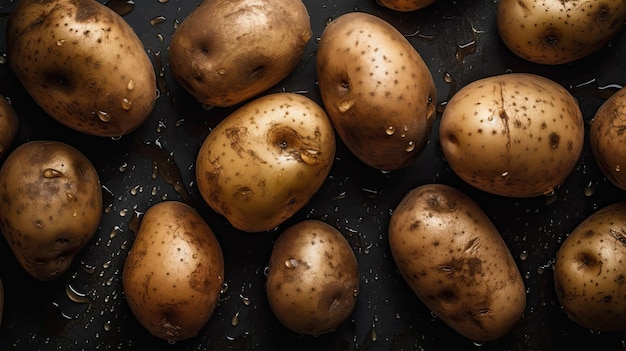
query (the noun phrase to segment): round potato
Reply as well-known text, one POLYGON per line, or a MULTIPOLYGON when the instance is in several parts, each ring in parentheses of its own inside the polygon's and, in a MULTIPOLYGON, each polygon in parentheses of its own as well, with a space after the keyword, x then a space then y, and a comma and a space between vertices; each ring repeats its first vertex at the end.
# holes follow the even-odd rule
POLYGON ((67 127, 91 135, 107 137, 116 137, 130 133, 148 118, 156 101, 156 79, 154 69, 142 43, 127 22, 111 9, 94 0, 24 0, 18 2, 9 15, 7 26, 7 55, 10 66, 32 98, 53 118, 67 127))
POLYGON ((375 16, 360 12, 342 14, 325 28, 320 39, 316 64, 319 87, 324 106, 340 138, 355 156, 371 167, 388 171, 399 169, 410 165, 422 152, 429 139, 434 119, 436 100, 435 86, 431 73, 419 54, 402 34, 390 24, 375 16))
POLYGON ((465 181, 474 187, 493 194, 512 197, 531 197, 554 192, 555 188, 562 184, 575 166, 581 154, 584 141, 584 130, 582 114, 575 98, 559 84, 546 78, 526 73, 513 73, 484 78, 473 82, 460 89, 448 102, 442 116, 439 130, 441 147, 446 160, 454 172, 465 181))
POLYGON ((100 223, 103 209, 102 200, 102 191, 98 174, 93 165, 80 151, 64 143, 56 141, 30 141, 19 146, 8 155, 0 170, 0 229, 21 266, 30 274, 39 280, 46 281, 57 278, 69 268, 74 258, 96 232, 100 223))
POLYGON ((469 197, 452 187, 440 184, 429 184, 418 187, 407 193, 393 213, 390 220, 388 233, 391 252, 402 276, 423 303, 444 322, 459 333, 475 341, 488 341, 497 339, 510 331, 522 316, 526 302, 525 287, 515 261, 500 234, 486 215, 469 197))
POLYGON ((522 58, 534 63, 556 65, 574 61, 589 55, 606 45, 618 32, 624 25, 626 18, 626 2, 619 0, 591 0, 587 1, 537 0, 499 0, 497 11, 497 28, 504 43, 513 53, 522 58))
POLYGON ((270 259, 266 287, 270 307, 276 316, 286 327, 300 334, 319 335, 333 331, 350 316, 355 306, 359 290, 359 277, 356 257, 345 237, 335 228, 324 222, 316 220, 305 220, 290 227, 281 234, 274 244, 270 259))
POLYGON ((333 163, 336 145, 333 127, 324 110, 312 100, 304 96, 292 93, 275 93, 255 99, 230 114, 211 131, 202 145, 197 156, 196 169, 197 186, 204 200, 217 212, 225 216, 234 228, 249 232, 259 232, 273 229, 303 207, 324 183, 333 163))
POLYGON ((165 201, 150 207, 144 214, 123 268, 122 280, 124 295, 133 314, 142 325, 155 336, 171 342, 195 337, 212 315, 217 306, 224 279, 224 263, 221 247, 211 228, 197 212, 187 204, 176 201, 165 201))
POLYGON ((433 3, 436 0, 376 0, 380 5, 390 9, 395 10, 401 12, 409 12, 418 10, 423 8, 433 3))
POLYGON ((624 264, 626 260, 626 203, 620 202, 605 207, 592 214, 576 227, 562 244, 556 256, 554 267, 554 283, 558 298, 569 318, 581 326, 597 331, 626 331, 626 290, 624 264))
POLYGON ((589 137, 592 153, 600 169, 611 183, 622 190, 626 190, 626 135, 623 134, 626 129, 626 88, 622 88, 604 102, 596 112, 590 127, 589 137))
POLYGON ((8 101, 0 94, 0 160, 7 154, 7 150, 12 146, 18 132, 19 122, 16 112, 8 101))
POLYGON ((173 35, 169 50, 169 62, 173 74, 180 84, 200 102, 207 105, 222 106, 231 106, 249 99, 265 91, 280 82, 296 67, 312 34, 308 12, 301 0, 245 0, 241 1, 221 0, 205 0, 181 23, 173 35))

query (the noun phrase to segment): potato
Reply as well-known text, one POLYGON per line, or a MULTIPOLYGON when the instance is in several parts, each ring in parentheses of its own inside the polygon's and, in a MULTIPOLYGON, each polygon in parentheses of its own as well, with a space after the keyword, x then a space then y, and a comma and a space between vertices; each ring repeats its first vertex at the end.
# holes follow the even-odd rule
POLYGON ((8 101, 0 94, 0 159, 5 156, 15 140, 18 131, 19 121, 16 112, 8 101))
POLYGON ((377 0, 378 4, 387 8, 401 12, 406 12, 415 11, 423 8, 435 2, 435 0, 377 0))
POLYGON ((427 184, 416 188, 407 193, 391 216, 388 232, 391 253, 402 276, 423 303, 444 322, 459 333, 475 341, 489 341, 497 339, 511 331, 522 315, 526 304, 525 287, 515 261, 500 234, 486 215, 471 199, 457 189, 441 184, 427 184))
POLYGON ((593 156, 602 172, 612 184, 621 189, 626 191, 626 137, 623 132, 626 131, 626 88, 622 88, 604 102, 596 112, 594 117, 591 122, 589 136, 590 144, 593 156))
POLYGON ((332 125, 323 109, 311 99, 294 93, 274 93, 252 100, 229 115, 212 130, 204 141, 198 153, 196 165, 196 177, 198 189, 206 203, 217 212, 226 217, 233 227, 248 232, 259 232, 273 229, 292 216, 307 203, 325 181, 334 160, 336 144, 332 125))
POLYGON ((442 115, 439 134, 442 151, 448 164, 457 175, 472 186, 493 194, 511 197, 530 197, 553 193, 555 188, 562 184, 575 166, 581 154, 584 141, 584 130, 582 114, 575 98, 563 87, 547 78, 525 73, 513 73, 487 77, 470 83, 459 90, 449 101, 442 115))
POLYGON ((626 2, 619 0, 564 1, 558 0, 539 1, 535 0, 499 0, 497 10, 497 28, 504 43, 514 54, 530 62, 549 65, 562 64, 575 61, 591 54, 603 47, 620 31, 626 18, 626 2))
POLYGON ((10 13, 7 26, 7 57, 12 69, 32 98, 53 118, 64 125, 80 132, 96 136, 116 137, 130 133, 148 118, 156 101, 156 80, 153 66, 141 42, 130 26, 117 14, 107 7, 94 0, 20 0, 10 13))
POLYGON ((150 207, 144 214, 134 240, 123 267, 122 280, 124 293, 128 304, 133 314, 146 329, 155 336, 171 342, 195 337, 209 320, 217 306, 224 279, 224 262, 221 247, 212 230, 196 210, 184 203, 176 201, 164 201, 150 207))
POLYGON ((0 170, 0 228, 18 262, 32 276, 43 281, 49 281, 57 278, 67 271, 74 258, 95 234, 99 226, 103 209, 102 191, 98 174, 90 160, 78 150, 62 142, 38 140, 23 143, 8 155, 0 170))
POLYGON ((293 225, 284 231, 275 242, 271 254, 266 284, 266 290, 270 307, 281 323, 296 333, 314 335, 329 333, 337 329, 353 312, 357 299, 359 288, 358 264, 355 255, 346 239, 338 230, 326 223, 318 220, 304 220, 293 225))
POLYGON ((320 91, 324 106, 340 138, 352 153, 364 163, 378 169, 390 171, 408 166, 420 155, 429 139, 434 120, 436 97, 434 81, 428 68, 418 53, 398 30, 382 19, 366 13, 355 12, 341 15, 325 28, 320 39, 317 55, 317 73, 320 91))
POLYGON ((626 259, 626 203, 620 202, 603 207, 585 219, 576 227, 562 244, 556 256, 553 273, 555 289, 559 300, 569 318, 581 326, 597 331, 626 331, 626 292, 624 263, 626 259))
POLYGON ((179 25, 172 38, 169 50, 169 64, 176 80, 202 104, 217 106, 231 106, 256 96, 272 87, 288 76, 298 63, 312 34, 308 12, 301 0, 205 0, 179 25))

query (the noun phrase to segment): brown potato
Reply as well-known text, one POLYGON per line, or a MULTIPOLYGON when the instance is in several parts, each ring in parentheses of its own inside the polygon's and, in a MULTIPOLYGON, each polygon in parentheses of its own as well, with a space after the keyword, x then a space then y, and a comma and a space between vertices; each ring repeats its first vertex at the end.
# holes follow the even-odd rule
POLYGON ((355 255, 345 237, 335 228, 324 222, 316 220, 305 220, 290 227, 281 234, 274 244, 270 259, 266 287, 270 307, 282 324, 300 334, 319 335, 333 331, 350 316, 356 304, 359 288, 358 264, 355 255))
POLYGON ((32 98, 54 119, 72 129, 95 136, 116 137, 130 133, 148 118, 156 101, 156 81, 154 69, 142 43, 128 23, 111 9, 94 0, 24 0, 18 2, 10 13, 7 25, 7 55, 10 66, 32 98))
POLYGON ((562 244, 556 256, 554 267, 554 283, 558 298, 569 318, 581 326, 597 331, 621 331, 626 330, 626 274, 624 267, 626 260, 626 203, 620 202, 602 208, 585 219, 576 227, 562 244))
POLYGON ((475 341, 487 341, 494 340, 510 332, 524 312, 526 300, 525 287, 515 261, 500 234, 486 215, 469 197, 452 187, 440 184, 427 184, 412 190, 403 199, 392 214, 388 231, 391 252, 402 276, 423 303, 444 322, 459 333, 475 341))
POLYGON ((16 112, 8 101, 0 94, 0 159, 4 157, 11 146, 12 146, 18 132, 19 122, 16 112))
POLYGON ((408 166, 420 155, 429 139, 434 119, 436 100, 435 85, 430 72, 421 57, 404 36, 390 24, 375 16, 360 12, 343 14, 327 26, 322 33, 317 54, 317 73, 320 91, 324 106, 339 136, 353 154, 366 164, 377 169, 389 171, 408 166))
POLYGON ((574 168, 582 151, 584 140, 584 129, 582 115, 576 99, 562 86, 546 78, 526 73, 511 73, 479 79, 461 88, 449 101, 442 115, 439 132, 441 147, 446 160, 455 173, 470 185, 493 194, 512 197, 532 197, 551 193, 562 184, 574 168))
POLYGON ((200 102, 207 105, 222 106, 231 106, 256 96, 280 82, 296 67, 312 34, 308 12, 301 0, 205 0, 181 23, 173 35, 169 50, 169 63, 173 74, 180 84, 200 102))
POLYGON ((57 278, 69 268, 75 256, 90 240, 96 232, 100 223, 103 209, 102 200, 102 191, 98 174, 90 160, 78 150, 64 143, 55 141, 30 141, 19 146, 8 155, 0 170, 0 203, 2 207, 0 214, 0 229, 18 261, 27 272, 39 280, 46 281, 57 278))
POLYGON ((626 135, 623 134, 626 129, 626 88, 622 88, 604 102, 596 112, 590 126, 589 139, 592 153, 600 169, 611 183, 622 190, 626 190, 626 135))
POLYGON ((325 112, 317 103, 307 97, 293 93, 275 93, 255 99, 230 114, 211 131, 199 150, 196 165, 196 178, 198 189, 206 203, 217 212, 225 216, 234 228, 249 232, 259 232, 273 229, 292 216, 307 203, 325 181, 334 160, 335 150, 335 138, 332 125, 325 112))
POLYGON ((401 12, 409 12, 418 10, 423 8, 431 4, 437 0, 376 0, 380 5, 390 9, 395 10, 401 12))
POLYGON ((165 201, 150 207, 143 216, 137 233, 124 265, 122 277, 123 290, 130 309, 139 322, 151 333, 155 336, 171 342, 195 337, 209 320, 217 306, 224 279, 224 263, 221 247, 211 228, 198 213, 190 206, 178 201, 165 201))
POLYGON ((626 2, 619 0, 591 0, 583 2, 575 1, 549 0, 499 0, 497 11, 497 28, 502 39, 508 48, 516 55, 531 62, 552 65, 568 63, 585 57, 605 46, 623 27, 626 19, 626 2))

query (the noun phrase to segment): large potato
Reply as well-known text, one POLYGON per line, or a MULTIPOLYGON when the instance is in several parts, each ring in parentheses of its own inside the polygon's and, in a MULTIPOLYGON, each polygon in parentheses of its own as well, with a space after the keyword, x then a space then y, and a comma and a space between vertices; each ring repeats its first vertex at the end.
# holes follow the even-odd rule
POLYGON ((359 12, 343 14, 329 24, 322 33, 317 54, 317 73, 320 91, 324 106, 339 136, 353 154, 366 164, 375 168, 389 171, 408 166, 420 155, 429 139, 434 120, 436 97, 434 81, 428 68, 421 57, 404 36, 390 24, 375 16, 359 12))
POLYGON ((589 139, 593 156, 597 163, 600 169, 610 182, 622 190, 626 190, 626 88, 622 88, 604 102, 596 112, 590 126, 589 139))
POLYGON ((584 129, 582 115, 576 100, 565 88, 547 78, 525 73, 511 73, 479 79, 461 88, 449 101, 442 115, 439 132, 441 147, 446 160, 455 173, 466 182, 477 188, 497 195, 513 197, 530 197, 551 193, 564 182, 575 166, 580 156, 584 141, 584 129))
POLYGON ((127 22, 109 8, 93 0, 20 0, 10 13, 7 28, 7 57, 12 69, 32 98, 52 117, 66 126, 81 132, 97 136, 116 137, 129 133, 143 123, 152 111, 156 98, 156 79, 152 64, 141 42, 127 22))
POLYGON ((622 0, 594 0, 582 1, 544 0, 499 0, 497 14, 497 28, 504 43, 514 54, 531 62, 542 64, 563 64, 583 58, 603 47, 613 38, 624 25, 626 18, 626 2, 622 0))
POLYGON ((224 279, 224 265, 221 247, 211 228, 198 213, 190 206, 178 201, 165 201, 150 207, 144 214, 123 268, 122 281, 125 297, 132 312, 139 322, 155 336, 171 342, 190 338, 195 336, 209 320, 217 306, 224 279))
POLYGON ((312 35, 308 12, 301 0, 205 0, 181 23, 173 35, 169 50, 169 63, 173 74, 183 87, 204 105, 231 106, 258 95, 280 82, 295 68, 302 56, 306 45, 312 35))
POLYGON ((278 238, 274 244, 270 259, 266 287, 270 307, 281 323, 297 333, 313 335, 319 335, 333 331, 350 316, 356 304, 359 288, 358 263, 349 243, 339 231, 327 223, 316 220, 305 220, 286 229, 278 238))
POLYGON ((211 131, 202 145, 197 156, 196 169, 197 186, 204 200, 217 212, 225 216, 234 227, 243 231, 256 232, 271 230, 289 218, 309 201, 326 179, 334 160, 335 150, 335 138, 332 125, 323 109, 311 99, 294 93, 276 93, 257 98, 238 109, 228 116, 211 131))
POLYGON ((626 260, 626 203, 620 202, 605 207, 597 211, 584 220, 576 227, 562 244, 556 256, 554 267, 554 283, 558 298, 569 318, 581 326, 597 331, 626 331, 626 272, 623 265, 626 260))
POLYGON ((97 231, 102 215, 102 191, 98 174, 93 165, 80 151, 64 143, 56 141, 30 141, 19 146, 8 155, 0 170, 0 229, 18 261, 27 272, 39 280, 45 281, 57 278, 68 269, 77 253, 85 246, 97 231))
POLYGON ((446 185, 431 184, 418 187, 407 194, 393 212, 389 226, 389 240, 391 252, 402 276, 421 301, 444 322, 459 333, 475 341, 488 341, 496 339, 510 332, 522 315, 525 308, 526 299, 524 283, 514 260, 502 237, 489 219, 476 203, 459 191, 446 185))
POLYGON ((0 159, 6 155, 11 146, 12 146, 18 132, 19 122, 16 112, 8 101, 4 96, 0 95, 0 159))

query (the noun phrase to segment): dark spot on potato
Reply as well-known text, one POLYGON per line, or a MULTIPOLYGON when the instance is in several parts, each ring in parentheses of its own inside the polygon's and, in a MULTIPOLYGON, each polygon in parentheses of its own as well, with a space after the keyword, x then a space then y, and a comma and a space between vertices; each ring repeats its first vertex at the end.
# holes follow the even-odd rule
POLYGON ((414 222, 409 226, 409 230, 411 231, 415 231, 416 230, 420 227, 421 223, 422 222, 418 220, 414 222))
POLYGON ((577 268, 579 270, 585 270, 597 267, 598 271, 597 275, 600 275, 602 271, 602 262, 597 260, 593 254, 586 252, 580 252, 575 255, 574 259, 579 264, 577 268))
POLYGON ((545 48, 552 48, 557 47, 559 43, 558 36, 555 32, 549 31, 545 33, 541 39, 542 46, 545 48))
POLYGON ((443 289, 439 291, 436 297, 438 299, 443 302, 448 303, 452 303, 458 300, 459 298, 456 291, 453 289, 448 287, 443 289))
POLYGON ((559 145, 560 140, 560 136, 556 133, 552 132, 549 136, 550 145, 552 149, 557 149, 559 145))

